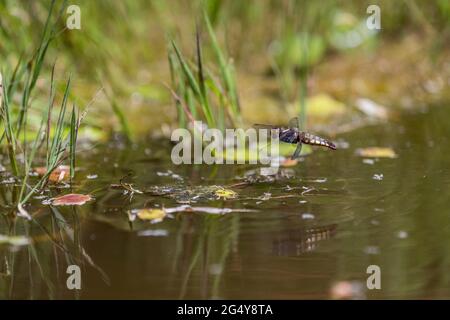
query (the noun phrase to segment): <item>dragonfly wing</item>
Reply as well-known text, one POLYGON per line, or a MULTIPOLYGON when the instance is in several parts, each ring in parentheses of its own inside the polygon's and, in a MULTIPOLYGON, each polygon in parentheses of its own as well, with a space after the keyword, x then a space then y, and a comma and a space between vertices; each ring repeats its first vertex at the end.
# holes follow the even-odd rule
POLYGON ((298 117, 295 117, 291 119, 288 123, 289 128, 294 129, 298 129, 299 127, 299 121, 298 117))
POLYGON ((257 129, 266 129, 270 130, 271 129, 275 129, 279 128, 278 126, 265 124, 254 124, 253 127, 257 129))
POLYGON ((297 145, 296 149, 292 156, 291 157, 292 160, 299 158, 302 148, 302 144, 303 145, 300 141, 297 145))

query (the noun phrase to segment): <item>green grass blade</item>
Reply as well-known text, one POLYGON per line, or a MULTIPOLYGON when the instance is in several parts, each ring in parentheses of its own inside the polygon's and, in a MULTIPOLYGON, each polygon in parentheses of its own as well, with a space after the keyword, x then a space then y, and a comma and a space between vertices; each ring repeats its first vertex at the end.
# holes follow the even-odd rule
POLYGON ((216 57, 218 61, 221 73, 223 83, 231 101, 230 105, 232 109, 232 113, 236 121, 240 121, 240 113, 239 100, 237 95, 236 86, 233 74, 233 69, 230 64, 226 62, 225 56, 220 48, 219 44, 207 14, 204 10, 204 17, 206 24, 207 29, 209 34, 216 57))
POLYGON ((1 111, 4 123, 5 131, 5 135, 7 140, 8 148, 8 153, 10 161, 12 172, 16 177, 19 176, 19 171, 16 159, 16 137, 14 131, 12 127, 11 113, 10 108, 9 101, 6 89, 8 86, 6 79, 2 79, 2 109, 1 111))
MULTIPOLYGON (((172 86, 176 92, 177 92, 180 97, 184 96, 184 84, 181 80, 179 84, 178 84, 176 80, 176 74, 178 74, 177 66, 173 55, 173 53, 169 48, 168 53, 168 59, 172 86)), ((176 100, 175 102, 177 109, 178 120, 178 124, 180 128, 185 128, 186 126, 186 118, 185 113, 181 104, 183 102, 176 100)))
POLYGON ((215 120, 210 109, 201 92, 200 87, 193 74, 190 68, 182 56, 180 51, 173 40, 171 42, 174 49, 179 62, 183 71, 183 72, 187 79, 189 84, 195 95, 198 98, 207 122, 210 127, 215 127, 215 120))
POLYGON ((76 109, 75 105, 73 105, 71 117, 70 130, 70 142, 69 146, 70 150, 70 178, 73 179, 75 175, 75 166, 76 144, 78 132, 78 118, 79 118, 76 113, 76 109))
POLYGON ((62 138, 64 126, 64 120, 66 112, 67 102, 69 94, 71 81, 71 77, 69 77, 65 89, 64 96, 62 101, 60 110, 56 126, 56 130, 54 134, 50 150, 50 165, 52 166, 59 161, 61 154, 61 149, 63 137, 62 138))

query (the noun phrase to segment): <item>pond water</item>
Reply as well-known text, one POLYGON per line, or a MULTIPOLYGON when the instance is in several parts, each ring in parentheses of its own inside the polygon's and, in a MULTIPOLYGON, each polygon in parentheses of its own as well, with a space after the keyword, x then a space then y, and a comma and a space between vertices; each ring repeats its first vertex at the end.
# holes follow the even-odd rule
MULTIPOLYGON (((78 159, 79 170, 73 187, 74 192, 92 194, 96 199, 80 207, 53 207, 41 205, 42 199, 35 199, 28 210, 34 219, 30 222, 7 215, 13 186, 2 184, 0 235, 24 235, 33 239, 31 244, 20 246, 0 245, 0 298, 17 298, 142 298, 146 299, 177 298, 329 299, 336 283, 351 284, 351 297, 372 299, 385 298, 450 298, 450 132, 448 108, 433 107, 427 112, 400 116, 394 123, 366 127, 338 136, 349 145, 336 151, 317 149, 296 166, 282 169, 281 174, 273 178, 248 174, 255 166, 233 165, 210 166, 202 165, 173 166, 170 160, 170 144, 164 141, 150 141, 128 148, 119 142, 94 147, 81 144, 78 159), (157 223, 136 219, 130 223, 128 210, 143 208, 173 208, 189 200, 193 206, 256 210, 249 212, 233 212, 221 215, 202 212, 177 212, 157 223), (355 149, 370 146, 391 147, 399 157, 368 160, 355 155, 355 149), (236 199, 214 200, 204 195, 202 189, 212 185, 224 186, 238 193, 236 199), (82 275, 81 290, 67 290, 67 265, 80 265, 82 275), (371 265, 379 265, 381 274, 381 290, 366 289, 367 269, 371 265), (143 193, 125 194, 123 189, 109 187, 126 177, 123 181, 142 191, 161 186, 162 195, 143 193), (247 171, 248 178, 249 183, 242 183, 247 171)), ((71 192, 68 188, 53 189, 47 197, 71 192)))

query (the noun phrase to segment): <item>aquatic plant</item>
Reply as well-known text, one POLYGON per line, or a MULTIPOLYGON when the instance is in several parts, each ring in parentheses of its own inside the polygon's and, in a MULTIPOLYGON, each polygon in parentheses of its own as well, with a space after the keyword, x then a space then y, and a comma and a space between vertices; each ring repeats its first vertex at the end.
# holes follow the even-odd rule
POLYGON ((47 49, 57 33, 57 23, 66 4, 62 4, 55 21, 51 23, 55 2, 53 0, 50 6, 42 36, 33 56, 28 61, 20 58, 12 73, 2 70, 1 113, 2 134, 0 140, 1 147, 5 147, 9 159, 11 173, 20 184, 20 192, 14 200, 20 214, 29 217, 22 206, 36 192, 42 189, 47 183, 52 172, 61 165, 64 160, 69 159, 70 165, 70 177, 73 178, 75 173, 75 161, 76 143, 79 126, 84 115, 80 117, 74 103, 71 114, 67 108, 70 93, 71 77, 66 82, 56 122, 52 118, 56 94, 54 77, 55 73, 55 64, 53 64, 50 83, 48 104, 43 108, 38 105, 33 107, 30 99, 37 82, 42 72, 47 49), (35 157, 45 153, 45 172, 33 186, 28 183, 30 171, 35 162, 35 157), (15 96, 21 96, 20 103, 15 100, 15 96), (66 121, 69 113, 70 113, 70 121, 66 121), (29 140, 30 135, 34 135, 34 139, 29 140))
POLYGON ((168 49, 168 56, 173 92, 179 120, 179 125, 186 127, 186 118, 193 120, 202 120, 198 117, 202 115, 207 124, 210 128, 217 127, 224 131, 227 119, 231 125, 236 126, 241 123, 241 119, 237 87, 232 63, 225 58, 225 55, 219 44, 207 14, 204 12, 204 20, 214 53, 216 59, 215 63, 219 71, 219 75, 214 74, 211 69, 206 69, 203 59, 201 37, 199 26, 197 24, 196 33, 196 64, 192 63, 185 57, 176 43, 172 38, 170 41, 170 46, 168 49), (200 107, 201 113, 196 110, 200 107), (193 76, 196 72, 197 76, 193 76))

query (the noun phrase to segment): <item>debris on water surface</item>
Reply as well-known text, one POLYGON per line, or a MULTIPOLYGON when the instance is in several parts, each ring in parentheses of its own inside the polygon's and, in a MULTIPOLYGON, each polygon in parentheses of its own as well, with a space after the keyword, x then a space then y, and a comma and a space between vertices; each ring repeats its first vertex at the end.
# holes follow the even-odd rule
POLYGON ((379 247, 375 246, 367 246, 364 250, 365 253, 369 255, 376 255, 380 253, 379 247))
POLYGON ((139 236, 146 237, 165 237, 169 235, 169 233, 167 230, 163 229, 156 229, 154 230, 145 230, 139 231, 137 235, 139 236))
POLYGON ((12 184, 16 183, 16 179, 13 177, 9 177, 5 179, 3 179, 0 183, 1 184, 12 184))
POLYGON ((221 198, 226 199, 233 199, 237 197, 237 193, 230 189, 225 188, 221 186, 214 185, 210 186, 196 186, 192 187, 179 184, 180 185, 162 186, 152 186, 143 191, 146 193, 155 196, 162 196, 167 197, 173 199, 179 203, 187 204, 191 203, 195 203, 201 201, 210 201, 217 200, 221 198))
POLYGON ((167 172, 157 172, 157 175, 160 176, 167 176, 172 178, 176 180, 183 180, 183 178, 179 175, 174 173, 170 170, 165 171, 167 172))
POLYGON ((188 205, 182 205, 177 207, 158 209, 160 208, 144 209, 135 209, 128 211, 128 216, 130 221, 133 222, 137 217, 142 220, 146 220, 154 223, 161 222, 165 217, 173 218, 172 213, 190 212, 205 213, 217 215, 221 215, 229 213, 240 212, 256 212, 259 210, 247 209, 218 208, 214 207, 195 207, 188 205))
POLYGON ((354 300, 365 299, 365 292, 364 288, 363 283, 359 281, 354 280, 352 281, 340 281, 333 284, 330 290, 330 295, 331 299, 340 300, 354 300))
POLYGON ((24 236, 15 236, 1 235, 0 233, 0 245, 5 244, 13 246, 22 246, 30 244, 30 242, 31 242, 29 238, 24 236))
POLYGON ((248 171, 244 173, 244 176, 235 178, 239 180, 243 180, 249 183, 272 182, 281 180, 292 179, 295 175, 295 171, 290 168, 266 167, 248 171))
POLYGON ((372 178, 375 180, 381 181, 382 179, 383 181, 384 175, 382 174, 374 174, 372 178))
POLYGON ((135 188, 134 188, 133 184, 130 183, 120 182, 120 184, 112 184, 111 183, 110 188, 115 189, 122 189, 124 192, 124 194, 128 194, 132 195, 135 193, 140 194, 144 193, 143 192, 135 188))
POLYGON ((258 198, 263 201, 267 201, 267 200, 271 199, 272 194, 267 192, 266 192, 260 197, 258 198))
POLYGON ((257 201, 256 204, 260 205, 263 201, 274 200, 285 199, 290 198, 294 198, 299 196, 290 194, 286 195, 272 196, 272 194, 270 193, 264 193, 262 196, 254 198, 246 198, 248 199, 259 200, 261 201, 257 201))
POLYGON ((205 207, 194 207, 187 205, 183 205, 178 207, 165 209, 167 213, 186 212, 200 212, 212 214, 218 214, 220 215, 229 213, 242 212, 256 212, 259 210, 249 209, 237 209, 227 208, 205 207))
POLYGON ((303 213, 301 216, 303 220, 311 220, 315 218, 314 214, 308 213, 303 213))
POLYGON ((259 174, 263 176, 274 176, 278 174, 279 168, 277 167, 263 167, 259 169, 259 174))
POLYGON ((376 162, 375 161, 374 159, 366 158, 361 161, 365 164, 372 165, 376 162))
POLYGON ((339 139, 335 141, 334 142, 337 149, 348 149, 350 147, 350 143, 342 139, 339 139))
POLYGON ((96 174, 89 174, 91 175, 87 175, 86 178, 90 180, 95 179, 99 178, 98 177, 98 175, 96 174))
POLYGON ((68 194, 62 196, 51 199, 51 204, 55 206, 74 205, 83 205, 87 202, 92 200, 93 199, 90 195, 78 194, 68 194))
POLYGON ((370 117, 379 119, 384 120, 388 118, 388 113, 386 107, 380 105, 373 101, 369 99, 363 98, 361 98, 356 100, 355 104, 358 109, 365 114, 370 117))
POLYGON ((405 231, 402 230, 397 233, 397 237, 400 239, 404 239, 408 238, 408 233, 405 231))
POLYGON ((360 148, 355 151, 356 155, 367 158, 395 158, 398 156, 392 148, 376 147, 369 147, 367 148, 360 148))

